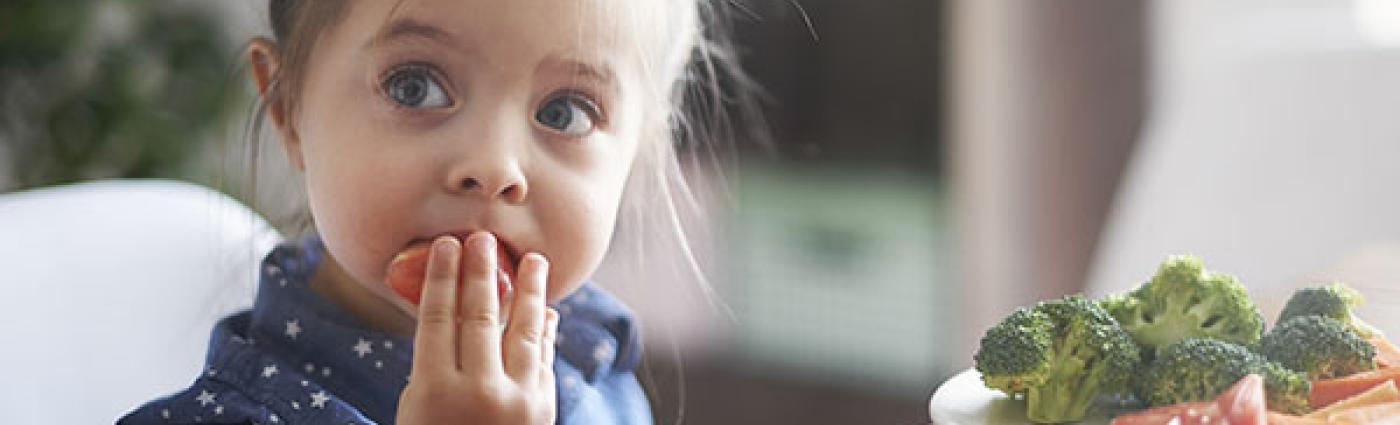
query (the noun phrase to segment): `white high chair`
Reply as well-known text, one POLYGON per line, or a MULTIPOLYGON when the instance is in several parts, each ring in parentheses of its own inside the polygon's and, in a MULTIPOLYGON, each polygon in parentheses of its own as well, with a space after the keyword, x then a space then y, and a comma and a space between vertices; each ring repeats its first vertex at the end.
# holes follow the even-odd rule
POLYGON ((184 388, 200 373, 211 325, 228 313, 251 305, 257 267, 263 257, 282 237, 254 212, 225 195, 197 185, 169 180, 111 180, 0 194, 0 306, 0 377, 0 424, 76 423, 109 423, 143 402, 184 388))

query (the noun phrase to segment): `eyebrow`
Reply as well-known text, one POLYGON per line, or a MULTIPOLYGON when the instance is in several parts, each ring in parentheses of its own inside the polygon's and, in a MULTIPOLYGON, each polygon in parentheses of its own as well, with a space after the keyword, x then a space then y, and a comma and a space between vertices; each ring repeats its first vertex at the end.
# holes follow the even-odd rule
POLYGON ((556 54, 548 57, 540 62, 535 69, 536 74, 547 72, 563 73, 570 76, 583 78, 604 86, 612 86, 615 80, 615 74, 610 67, 601 64, 597 65, 560 54, 556 54))
POLYGON ((366 43, 367 48, 375 47, 389 42, 399 38, 410 37, 417 37, 432 40, 444 44, 455 44, 455 38, 452 34, 438 27, 410 18, 404 18, 393 21, 366 43))
MULTIPOLYGON (((454 35, 438 27, 413 18, 401 18, 393 21, 366 43, 366 48, 372 48, 404 37, 418 37, 449 45, 455 44, 457 40, 454 35)), ((566 54, 553 54, 540 62, 535 69, 536 74, 547 72, 561 72, 568 75, 585 79, 606 87, 613 87, 616 77, 611 67, 604 65, 595 65, 585 61, 573 58, 566 54)))

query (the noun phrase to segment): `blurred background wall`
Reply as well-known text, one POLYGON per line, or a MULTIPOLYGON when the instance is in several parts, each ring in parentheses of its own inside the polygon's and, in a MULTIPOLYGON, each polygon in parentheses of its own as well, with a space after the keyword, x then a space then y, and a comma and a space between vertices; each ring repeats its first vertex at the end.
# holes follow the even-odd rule
POLYGON ((1077 291, 1081 287, 1120 178, 1134 148, 1147 110, 1148 10, 1144 1, 1106 1, 1084 0, 1054 2, 969 0, 949 2, 952 18, 948 20, 950 44, 948 133, 959 245, 957 253, 966 323, 954 337, 950 356, 967 365, 982 331, 1017 306, 1077 291))
MULTIPOLYGON (((704 203, 684 218, 707 283, 699 283, 683 258, 650 254, 678 249, 657 221, 624 221, 598 280, 621 296, 642 316, 648 348, 643 376, 659 423, 771 424, 925 423, 927 396, 948 376, 967 367, 982 331, 1020 304, 1080 291, 1098 294, 1132 286, 1170 253, 1198 252, 1212 268, 1237 274, 1266 301, 1305 283, 1342 277, 1383 298, 1368 307, 1379 325, 1400 324, 1393 281, 1400 278, 1400 198, 1395 196, 1399 93, 1400 9, 1383 0, 879 0, 748 0, 725 3, 736 10, 735 35, 744 65, 767 91, 771 146, 741 138, 719 153, 723 166, 707 167, 708 152, 682 160, 704 203)), ((250 35, 267 33, 264 1, 121 0, 0 2, 0 192, 105 178, 156 177, 193 181, 231 194, 288 228, 301 199, 298 179, 271 138, 253 155, 244 129, 252 95, 238 52, 250 35), (246 173, 254 164, 259 171, 255 191, 246 173)))

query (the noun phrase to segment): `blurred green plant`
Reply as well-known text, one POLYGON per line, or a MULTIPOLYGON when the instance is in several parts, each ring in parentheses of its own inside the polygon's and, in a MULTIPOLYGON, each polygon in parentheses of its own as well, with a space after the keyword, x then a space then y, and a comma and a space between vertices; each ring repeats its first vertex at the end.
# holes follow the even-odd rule
POLYGON ((234 56, 215 12, 195 2, 140 0, 97 1, 83 0, 0 0, 0 144, 6 145, 0 155, 0 190, 19 189, 99 178, 138 177, 190 177, 199 173, 190 160, 211 136, 220 137, 240 92, 234 89, 234 56))

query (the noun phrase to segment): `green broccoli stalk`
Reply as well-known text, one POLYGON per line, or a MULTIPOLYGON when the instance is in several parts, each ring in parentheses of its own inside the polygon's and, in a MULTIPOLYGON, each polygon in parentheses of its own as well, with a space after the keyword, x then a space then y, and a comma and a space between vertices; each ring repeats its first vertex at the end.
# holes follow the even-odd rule
POLYGON ((1126 391, 1130 380, 1139 363, 1139 349, 1111 316, 1094 303, 1078 296, 1070 296, 1059 300, 1042 302, 1033 307, 1020 309, 987 331, 974 358, 976 367, 988 387, 1001 390, 1014 398, 1024 398, 1027 402, 1027 417, 1035 423, 1061 423, 1081 420, 1094 400, 1103 395, 1117 395, 1126 391))
POLYGON ((1138 397, 1153 406, 1171 405, 1184 402, 1213 400, 1247 374, 1257 374, 1264 378, 1268 409, 1293 414, 1307 413, 1309 407, 1308 400, 1311 384, 1304 375, 1272 362, 1240 345, 1212 339, 1188 338, 1164 347, 1147 368, 1137 388, 1138 397))
POLYGON ((1165 261, 1152 279, 1130 292, 1105 298, 1099 302, 1144 349, 1144 356, 1149 358, 1159 352, 1161 348, 1187 338, 1211 338, 1252 347, 1258 342, 1263 330, 1264 322, 1259 309, 1250 298, 1245 288, 1232 276, 1205 270, 1200 259, 1194 256, 1175 256, 1165 261))
POLYGON ((1268 358, 1292 370, 1304 373, 1312 380, 1337 378, 1377 368, 1375 347, 1341 321, 1320 316, 1307 315, 1292 318, 1278 325, 1262 338, 1258 351, 1268 358))
POLYGON ((1313 288, 1305 288, 1295 291, 1286 304, 1275 323, 1276 325, 1296 317, 1311 315, 1316 315, 1342 321, 1362 338, 1370 338, 1381 333, 1355 315, 1354 309, 1360 306, 1364 301, 1363 297, 1355 290, 1340 282, 1335 282, 1326 286, 1313 288))

